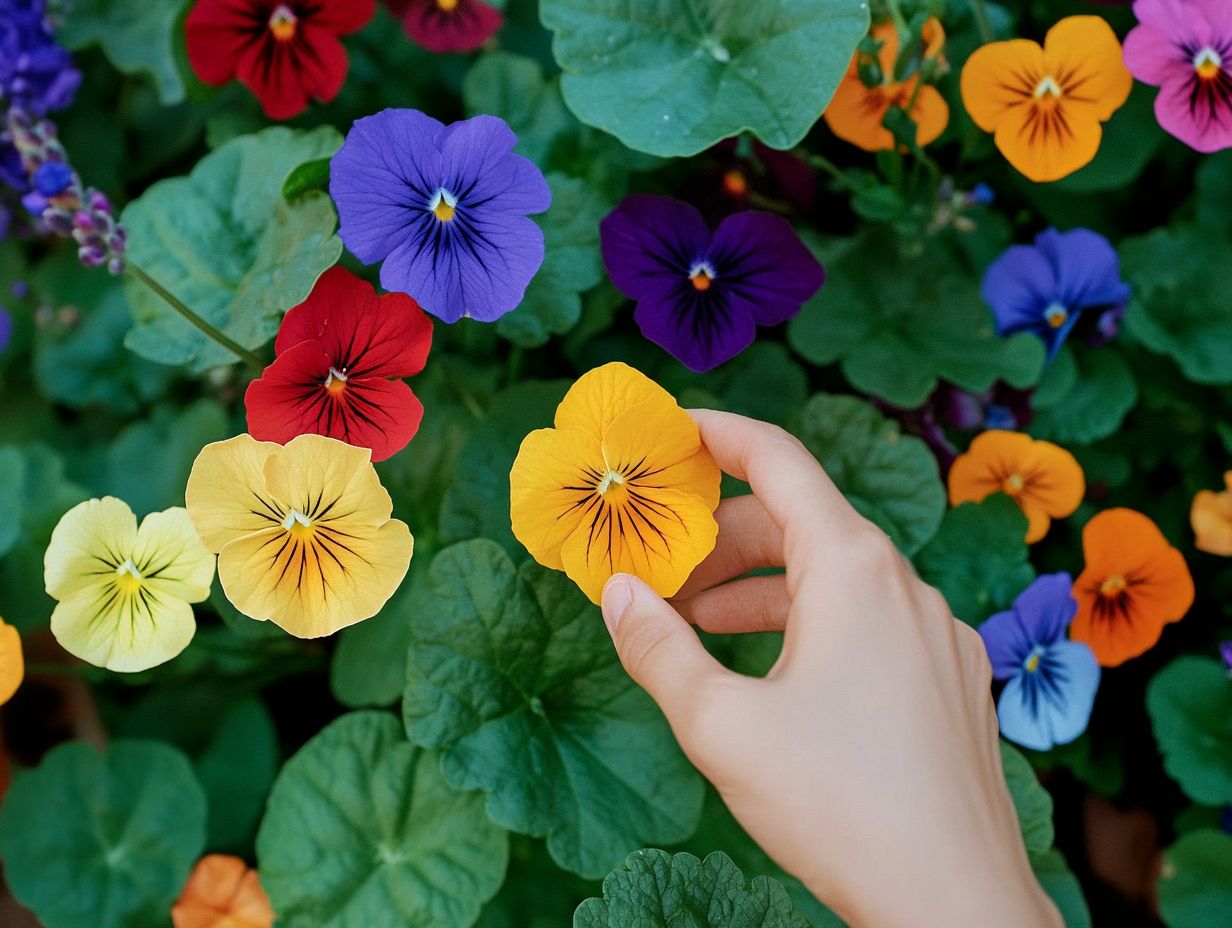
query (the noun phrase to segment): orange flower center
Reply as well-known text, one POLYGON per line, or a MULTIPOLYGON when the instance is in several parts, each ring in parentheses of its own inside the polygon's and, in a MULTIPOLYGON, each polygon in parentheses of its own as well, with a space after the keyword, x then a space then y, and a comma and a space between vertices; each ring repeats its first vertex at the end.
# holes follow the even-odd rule
POLYGON ((689 278, 692 284, 697 291, 703 292, 709 289, 715 276, 713 269, 706 262, 701 262, 690 268, 689 278))
POLYGON ((1015 472, 1007 476, 1003 482, 1003 491, 1010 496, 1014 496, 1020 493, 1023 489, 1025 485, 1025 478, 1020 474, 1015 472))
POLYGON ((268 28, 275 39, 281 42, 288 41, 294 37, 297 27, 297 17, 287 4, 279 4, 271 14, 268 23, 268 28))
POLYGON ((1064 306, 1058 303, 1052 303, 1045 311, 1045 319, 1050 326, 1055 329, 1060 327, 1065 324, 1069 317, 1068 309, 1064 306))
POLYGON ((743 197, 748 192, 748 183, 742 172, 736 169, 731 169, 724 174, 723 181, 724 188, 729 195, 736 197, 743 197))
POLYGON ((1212 47, 1205 47, 1194 57, 1193 65, 1198 77, 1204 80, 1213 80, 1219 77, 1222 70, 1222 58, 1212 47))
POLYGON ((1042 101, 1054 101, 1062 97, 1063 91, 1060 85, 1052 75, 1046 75, 1039 82, 1034 89, 1033 94, 1036 99, 1042 101))
POLYGON ((1116 597, 1126 588, 1127 583, 1124 577, 1118 574, 1107 578, 1100 586, 1099 591, 1102 596, 1109 597, 1116 597))
POLYGON ((436 0, 437 7, 443 12, 449 13, 455 10, 459 4, 459 0, 436 0))
POLYGON ((442 187, 435 195, 433 199, 429 204, 429 208, 440 222, 449 222, 454 218, 457 205, 457 199, 442 187))
POLYGON ((343 373, 331 367, 324 385, 326 390, 331 394, 336 396, 344 392, 346 388, 347 376, 343 373))

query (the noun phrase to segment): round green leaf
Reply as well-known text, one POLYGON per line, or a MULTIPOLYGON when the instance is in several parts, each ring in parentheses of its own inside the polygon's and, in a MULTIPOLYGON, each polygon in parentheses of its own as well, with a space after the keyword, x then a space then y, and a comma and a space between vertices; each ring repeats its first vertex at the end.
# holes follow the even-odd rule
POLYGON ((978 503, 965 503, 947 512, 936 535, 916 554, 914 561, 921 578, 941 590, 955 616, 970 624, 977 624, 995 611, 1009 607, 1015 598, 1036 576, 1029 560, 1025 538, 1027 523, 1025 515, 1009 497, 998 493, 978 503))
POLYGON ((971 392, 985 392, 999 379, 1019 389, 1036 384, 1044 364, 1043 342, 1027 332, 1000 339, 974 279, 950 259, 932 252, 916 257, 895 254, 895 243, 870 234, 827 264, 828 281, 788 326, 788 342, 797 352, 817 365, 839 362, 846 379, 855 387, 905 409, 921 406, 942 378, 971 392))
POLYGON ((786 149, 798 144, 820 116, 847 69, 856 46, 869 28, 868 4, 859 0, 758 0, 757 4, 718 0, 542 0, 539 13, 544 26, 556 33, 552 51, 564 72, 562 88, 566 104, 584 122, 610 132, 630 148, 662 156, 689 156, 748 129, 771 147, 786 149))
POLYGON ((681 842, 696 828, 703 798, 703 782, 681 752, 657 707, 622 669, 598 611, 565 575, 526 561, 519 570, 496 542, 479 539, 450 547, 436 556, 429 570, 435 609, 418 616, 413 625, 403 710, 408 735, 415 744, 442 749, 444 775, 457 788, 487 792, 487 814, 501 826, 535 836, 546 835, 549 852, 562 867, 587 877, 598 877, 640 844, 681 842))
POLYGON ((485 902, 497 891, 504 877, 508 851, 507 835, 486 819, 481 795, 455 792, 441 778, 439 757, 407 743, 394 716, 382 712, 362 711, 343 716, 322 730, 285 764, 274 785, 256 843, 262 883, 283 928, 367 928, 394 923, 403 928, 469 928, 485 902))
POLYGON ((67 17, 57 36, 68 48, 79 49, 97 42, 117 69, 126 73, 146 72, 155 82, 160 103, 169 105, 181 102, 185 95, 184 83, 177 67, 172 31, 186 0, 74 0, 72 15, 67 17))
POLYGON ((11 446, 0 447, 0 557, 8 552, 19 540, 21 533, 21 517, 24 506, 23 491, 26 474, 26 460, 18 448, 11 446))
MULTIPOLYGON (((200 160, 188 176, 159 181, 125 209, 121 219, 128 228, 130 258, 191 310, 245 348, 258 349, 273 337, 284 312, 305 299, 319 275, 338 260, 342 244, 334 233, 335 213, 326 193, 308 193, 289 203, 282 198, 282 186, 289 173, 303 163, 334 154, 341 140, 337 130, 324 126, 306 133, 275 127, 230 141, 200 160)), ((230 352, 205 336, 135 278, 126 279, 126 289, 136 324, 125 340, 130 350, 163 364, 188 365, 193 372, 237 360, 230 352)))
POLYGON ((796 433, 857 510, 887 532, 901 550, 911 555, 936 532, 945 512, 946 496, 934 456, 919 438, 901 435, 898 425, 861 399, 849 396, 818 394, 808 401, 798 417, 796 433))
POLYGON ((196 771, 209 800, 209 847, 213 850, 243 851, 251 841, 264 808, 265 800, 278 768, 279 757, 277 733, 273 717, 258 698, 247 698, 235 703, 219 718, 216 732, 196 760, 196 771))
POLYGON ((1165 852, 1163 868, 1157 885, 1161 913, 1168 928, 1212 928, 1226 924, 1232 908, 1232 836, 1214 829, 1201 829, 1187 834, 1165 852))
POLYGON ((533 59, 505 51, 495 51, 479 57, 467 73, 463 86, 463 99, 468 115, 491 114, 504 118, 518 138, 515 150, 542 167, 546 165, 550 149, 558 137, 577 128, 578 124, 565 106, 557 83, 547 81, 539 63, 533 59))
POLYGON ((1191 799, 1203 805, 1218 806, 1232 803, 1232 680, 1219 662, 1205 657, 1185 656, 1173 661, 1153 678, 1147 688, 1147 706, 1166 769, 1191 799))
POLYGON ((1078 171, 1056 182, 1055 189, 1076 193, 1124 189, 1132 185, 1158 150, 1167 137, 1159 125, 1154 108, 1154 99, 1158 91, 1152 87, 1136 82, 1129 98, 1113 119, 1105 125, 1097 154, 1094 160, 1078 171))
POLYGON ((780 882, 759 875, 746 890, 744 875, 726 854, 718 851, 701 860, 689 853, 670 854, 662 850, 644 849, 631 853, 621 868, 608 874, 603 881, 603 898, 586 899, 574 914, 574 928, 758 928, 810 928, 807 919, 795 910, 780 882))
POLYGON ((1017 815, 1020 829, 1028 854, 1043 854, 1051 849, 1054 841, 1053 802, 1050 794, 1039 782, 1030 763, 1020 751, 1001 740, 1000 744, 1003 769, 1017 815))
POLYGON ((0 811, 0 856, 4 858, 6 879, 18 900, 33 910, 47 928, 161 928, 206 840, 206 799, 186 758, 178 750, 159 742, 118 740, 100 755, 92 746, 77 741, 55 748, 36 769, 21 774, 14 782, 0 811))
POLYGON ((1054 849, 1042 854, 1031 854, 1030 861, 1035 877, 1061 913, 1066 928, 1091 928, 1091 916, 1085 900, 1080 882, 1070 869, 1061 853, 1054 849))
POLYGON ((1115 350, 1105 347, 1071 354, 1074 366, 1069 372, 1058 370, 1060 376, 1072 375, 1073 380, 1067 389, 1050 389, 1041 400, 1040 394, 1053 375, 1051 366, 1046 371, 1040 388, 1031 399, 1036 414, 1028 431, 1035 437, 1061 443, 1087 444, 1115 433, 1138 400, 1138 390, 1129 366, 1115 350))

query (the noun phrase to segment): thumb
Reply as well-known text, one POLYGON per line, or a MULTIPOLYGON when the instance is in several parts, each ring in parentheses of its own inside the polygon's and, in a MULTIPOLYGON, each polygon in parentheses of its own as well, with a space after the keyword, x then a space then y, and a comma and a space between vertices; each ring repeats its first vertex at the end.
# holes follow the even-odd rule
POLYGON ((629 574, 615 574, 605 585, 602 597, 603 616, 621 661, 627 672, 657 702, 679 739, 698 708, 706 704, 705 688, 729 673, 705 649, 694 630, 673 607, 642 581, 629 574))

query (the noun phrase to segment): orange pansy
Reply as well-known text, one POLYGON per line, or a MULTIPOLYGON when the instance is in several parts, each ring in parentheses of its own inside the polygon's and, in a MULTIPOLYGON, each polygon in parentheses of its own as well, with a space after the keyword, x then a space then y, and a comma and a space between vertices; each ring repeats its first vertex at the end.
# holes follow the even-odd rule
POLYGON ((260 885, 256 871, 249 869, 242 859, 230 855, 212 854, 202 858, 194 868, 180 898, 171 909, 174 928, 271 928, 275 917, 266 894, 260 885))
POLYGON ((1116 666, 1149 650, 1158 640, 1165 624, 1180 620, 1194 602, 1194 585, 1183 555, 1169 544, 1152 520, 1139 512, 1117 507, 1098 514, 1083 529, 1084 571, 1074 583, 1073 594, 1080 607, 1070 629, 1071 639, 1088 643, 1102 666, 1116 666))
MULTIPOLYGON (((895 143, 892 133, 882 125, 884 117, 892 106, 911 107, 910 114, 917 125, 916 143, 923 147, 938 138, 947 126, 949 117, 948 105, 935 87, 925 84, 917 87, 920 75, 914 75, 901 83, 893 79, 895 63, 899 52, 899 38, 893 23, 886 22, 873 27, 871 36, 882 43, 877 57, 884 80, 880 85, 872 88, 865 86, 858 73, 859 54, 853 57, 849 69, 824 114, 825 122, 837 136, 867 151, 892 150, 895 143)), ((925 58, 938 58, 944 43, 944 31, 937 19, 929 19, 922 32, 925 58)))
POLYGON ((997 146, 1009 162, 1029 179, 1039 182, 1061 179, 1089 163, 1097 153, 1102 135, 1102 125, 1127 99, 1133 80, 1122 60, 1121 45, 1105 20, 1096 16, 1071 16, 1061 20, 1048 32, 1044 46, 1023 38, 988 44, 973 52, 961 74, 961 96, 971 117, 982 130, 994 133, 997 146))
POLYGON ((948 480, 949 496, 952 505, 980 501, 997 491, 1009 495, 1028 518, 1027 543, 1033 543, 1044 537, 1053 518, 1063 518, 1073 513, 1085 494, 1085 479, 1080 465, 1069 452, 1049 442, 1034 440, 1022 433, 989 429, 974 439, 966 452, 957 458, 951 468, 948 480))
POLYGON ((21 640, 16 629, 0 619, 0 705, 6 703, 14 694, 24 679, 24 661, 21 640))
POLYGON ((1232 557, 1232 470, 1223 475, 1227 489, 1219 492, 1208 490, 1198 491, 1193 499, 1190 516, 1191 525, 1195 534, 1195 545, 1198 549, 1211 554, 1232 557))

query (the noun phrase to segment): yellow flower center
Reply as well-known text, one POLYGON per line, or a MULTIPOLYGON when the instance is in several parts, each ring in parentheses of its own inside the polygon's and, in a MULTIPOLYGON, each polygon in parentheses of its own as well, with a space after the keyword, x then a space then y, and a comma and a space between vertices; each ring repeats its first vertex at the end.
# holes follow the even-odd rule
POLYGON ((723 186, 728 194, 735 197, 742 197, 748 192, 748 183, 742 172, 736 169, 731 169, 724 174, 723 181, 723 186))
POLYGON ((439 221, 446 222, 451 221, 455 215, 457 204, 457 199, 442 187, 435 195, 433 199, 429 204, 429 208, 439 221))
POLYGON ((287 4, 279 4, 271 14, 268 23, 268 28, 275 39, 281 42, 288 41, 295 36, 297 28, 297 17, 287 4))
POLYGON ((708 263, 704 262, 697 263, 690 269, 689 278, 694 288, 698 291, 703 292, 709 289, 715 276, 714 272, 708 263))
POLYGON ((300 539, 310 538, 314 534, 313 521, 298 510, 291 510, 283 521, 282 526, 293 538, 300 539))
POLYGON ((346 388, 347 378, 345 374, 330 366, 328 375, 324 385, 327 392, 335 396, 343 393, 346 388))
POLYGON ((1046 98, 1055 99, 1060 98, 1063 94, 1062 88, 1052 75, 1046 75, 1037 85, 1034 91, 1034 98, 1042 100, 1046 98))
POLYGON ((457 7, 460 0, 436 0, 437 7, 443 12, 453 12, 457 7))
POLYGON ((1212 47, 1205 47, 1193 58, 1193 66, 1200 79, 1207 80, 1215 80, 1221 72, 1223 63, 1220 55, 1212 47))
POLYGON ((1043 652, 1041 648, 1037 647, 1031 651, 1023 665, 1027 672, 1033 673, 1038 671, 1042 658, 1043 652))
POLYGON ((1127 584, 1125 578, 1121 575, 1114 575, 1104 580, 1099 589, 1100 594, 1106 597, 1114 597, 1118 595, 1126 588, 1127 584))
POLYGON ((1053 303, 1045 311, 1045 319, 1051 328, 1060 328, 1069 318, 1068 308, 1058 303, 1053 303))
POLYGON ((1021 492, 1025 485, 1025 479, 1020 473, 1012 473, 1003 480, 1003 491, 1009 495, 1013 496, 1021 492))
POLYGON ((136 592, 142 586, 142 577, 131 558, 125 560, 116 570, 116 586, 121 592, 127 594, 136 592))

